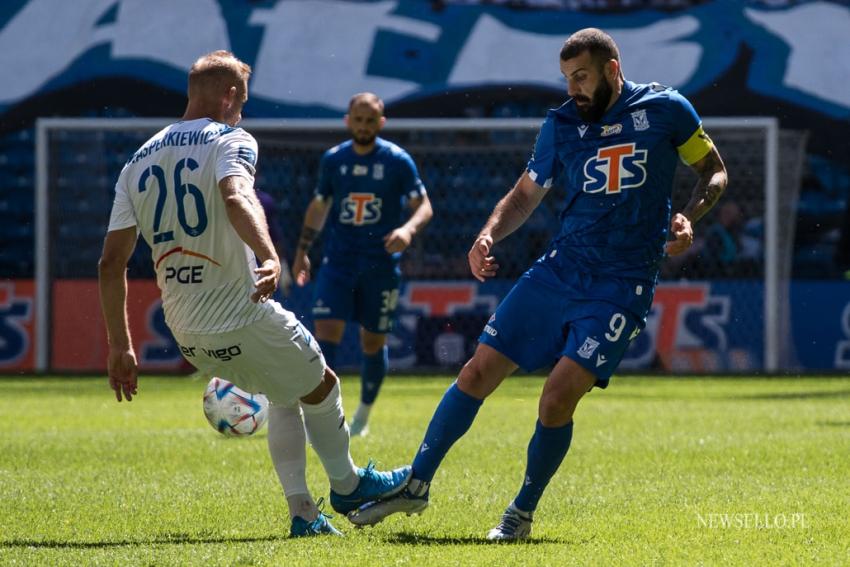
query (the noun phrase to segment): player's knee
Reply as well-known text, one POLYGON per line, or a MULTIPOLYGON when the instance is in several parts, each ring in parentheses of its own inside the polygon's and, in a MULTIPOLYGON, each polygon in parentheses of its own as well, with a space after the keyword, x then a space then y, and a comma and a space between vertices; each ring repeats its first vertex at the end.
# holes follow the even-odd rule
POLYGON ((572 421, 574 412, 580 397, 557 396, 551 395, 545 395, 541 397, 539 405, 539 417, 541 424, 545 427, 560 427, 572 421))
POLYGON ((338 378, 332 369, 325 367, 322 380, 316 388, 307 395, 301 398, 301 401, 308 404, 318 404, 325 400, 330 393, 339 382, 338 378))
POLYGON ((323 376, 322 380, 322 384, 325 390, 325 397, 338 385, 340 381, 338 377, 333 370, 329 367, 325 367, 323 376))
POLYGON ((361 337, 361 345, 363 353, 368 356, 374 355, 383 349, 386 342, 386 335, 370 333, 368 335, 364 333, 361 337))
POLYGON ((477 358, 474 357, 465 364, 460 373, 457 380, 458 387, 465 393, 479 399, 483 399, 489 395, 495 388, 498 382, 486 369, 477 358))
POLYGON ((542 424, 547 427, 556 427, 564 425, 572 420, 573 414, 577 405, 588 389, 583 376, 576 376, 575 379, 559 381, 555 387, 546 387, 540 399, 539 406, 539 416, 542 424))
POLYGON ((338 344, 341 342, 344 334, 345 326, 345 322, 338 320, 327 320, 321 319, 315 321, 315 336, 318 340, 338 344))

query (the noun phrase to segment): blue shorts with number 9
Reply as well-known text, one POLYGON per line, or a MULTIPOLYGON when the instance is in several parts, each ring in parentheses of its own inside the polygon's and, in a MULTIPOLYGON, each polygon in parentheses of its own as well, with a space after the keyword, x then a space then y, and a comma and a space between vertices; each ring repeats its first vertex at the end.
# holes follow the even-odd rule
POLYGON ((564 356, 570 358, 596 376, 596 387, 606 388, 610 378, 623 356, 630 342, 641 330, 643 322, 630 312, 612 303, 594 299, 579 299, 527 277, 522 277, 503 300, 486 326, 479 340, 503 354, 528 372, 550 366, 564 356))
POLYGON ((359 322, 365 330, 375 333, 387 333, 392 330, 399 296, 400 271, 397 265, 390 263, 380 263, 360 267, 339 265, 324 259, 317 278, 314 296, 313 319, 335 319, 359 322))

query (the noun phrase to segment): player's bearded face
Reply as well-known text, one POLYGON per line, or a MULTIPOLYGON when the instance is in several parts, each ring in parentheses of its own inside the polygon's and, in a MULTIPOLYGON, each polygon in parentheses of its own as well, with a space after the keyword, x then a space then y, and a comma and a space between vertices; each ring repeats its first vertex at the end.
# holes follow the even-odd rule
POLYGON ((353 135, 355 142, 360 145, 370 145, 376 140, 377 134, 373 132, 365 131, 356 131, 353 135))
POLYGON ((614 88, 605 76, 605 65, 600 65, 594 61, 589 52, 585 52, 580 55, 565 61, 561 60, 561 70, 568 83, 568 94, 574 99, 578 113, 584 122, 597 122, 601 119, 610 103, 614 88))
POLYGON ((356 144, 366 146, 371 145, 375 140, 383 122, 380 110, 370 105, 358 105, 351 109, 347 118, 348 127, 353 139, 356 144))
POLYGON ((613 93, 613 89, 600 69, 598 77, 598 83, 590 97, 578 93, 574 98, 575 99, 578 112, 582 119, 587 122, 598 122, 604 114, 607 108, 613 93))

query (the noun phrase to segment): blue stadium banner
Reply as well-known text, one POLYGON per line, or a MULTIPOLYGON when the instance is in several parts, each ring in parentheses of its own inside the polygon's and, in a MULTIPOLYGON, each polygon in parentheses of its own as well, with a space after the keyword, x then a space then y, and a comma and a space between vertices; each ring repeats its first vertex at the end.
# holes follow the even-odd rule
POLYGON ((695 2, 693 7, 665 12, 650 10, 620 12, 521 10, 475 3, 451 3, 439 10, 423 0, 346 1, 342 0, 284 0, 276 2, 245 2, 237 0, 148 0, 144 2, 115 0, 16 0, 0 4, 0 66, 11 79, 0 84, 0 114, 24 100, 100 78, 121 77, 141 80, 182 94, 187 70, 198 55, 217 49, 228 49, 253 66, 251 112, 259 116, 335 116, 343 113, 351 93, 367 90, 378 92, 389 104, 452 92, 491 87, 520 86, 565 90, 555 59, 563 41, 571 32, 590 25, 607 29, 619 44, 628 78, 640 82, 656 81, 672 86, 689 95, 715 83, 746 53, 745 90, 837 118, 850 118, 850 91, 845 84, 850 72, 850 9, 845 2, 795 2, 772 8, 767 2, 695 2))

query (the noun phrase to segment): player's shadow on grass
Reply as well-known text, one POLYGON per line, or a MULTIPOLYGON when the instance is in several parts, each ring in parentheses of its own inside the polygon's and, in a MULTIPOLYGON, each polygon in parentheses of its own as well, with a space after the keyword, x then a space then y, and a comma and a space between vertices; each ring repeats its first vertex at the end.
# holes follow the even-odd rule
POLYGON ((850 427, 850 421, 845 421, 828 420, 824 421, 816 421, 816 425, 822 426, 833 427, 850 427))
POLYGON ((482 536, 478 537, 465 536, 455 537, 437 537, 419 534, 401 532, 388 535, 382 538, 385 542, 390 544, 411 545, 455 545, 459 544, 468 545, 525 545, 586 543, 586 541, 581 542, 571 541, 565 539, 536 537, 519 541, 509 542, 491 541, 482 536))
POLYGON ((746 394, 724 397, 724 399, 731 400, 794 400, 817 399, 844 398, 850 398, 850 389, 843 389, 839 390, 813 391, 791 392, 773 392, 753 394, 746 394))
POLYGON ((133 546, 197 544, 208 544, 255 543, 285 540, 290 538, 283 535, 277 536, 249 537, 238 537, 192 536, 184 534, 176 534, 145 540, 131 540, 82 542, 51 540, 13 540, 0 542, 0 549, 9 548, 88 549, 109 548, 116 547, 133 546))
POLYGON ((631 392, 607 392, 603 395, 607 399, 654 400, 652 401, 697 400, 710 402, 737 401, 801 400, 812 399, 850 398, 850 389, 842 389, 840 390, 831 390, 787 392, 772 392, 716 396, 700 394, 678 394, 674 395, 631 392))

